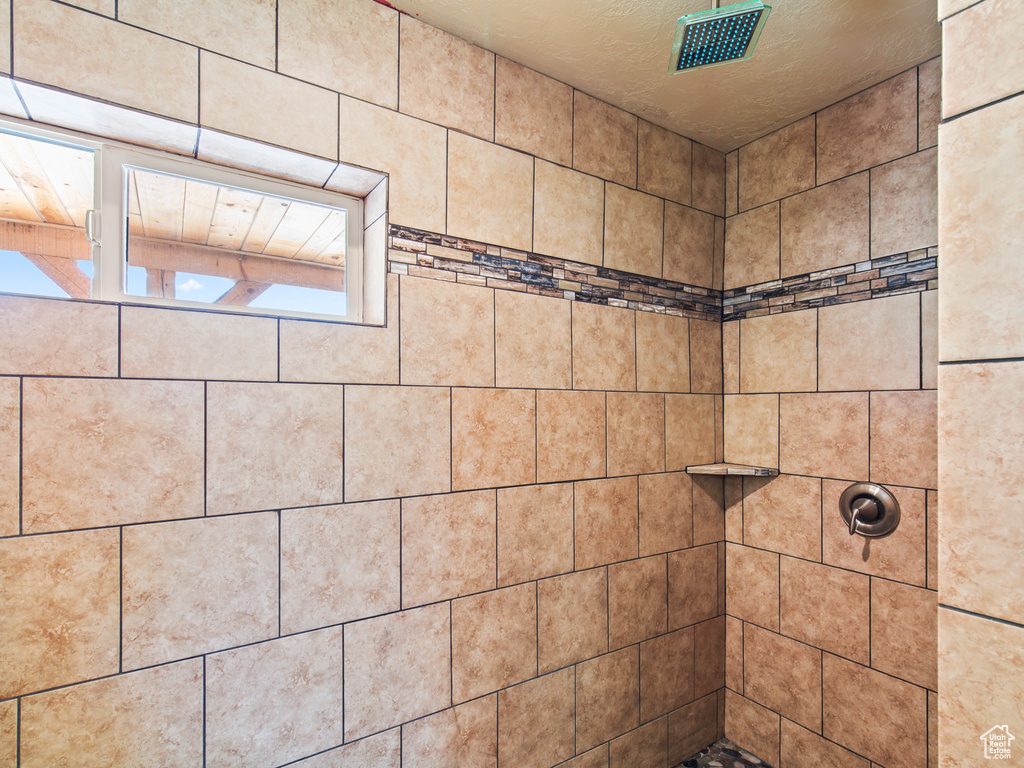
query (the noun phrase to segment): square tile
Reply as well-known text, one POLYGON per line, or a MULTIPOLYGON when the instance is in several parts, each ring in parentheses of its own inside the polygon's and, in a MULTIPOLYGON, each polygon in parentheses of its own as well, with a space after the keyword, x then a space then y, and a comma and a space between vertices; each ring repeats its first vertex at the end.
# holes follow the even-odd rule
POLYGON ((739 211, 745 211, 795 194, 812 188, 815 184, 815 117, 811 115, 744 146, 739 149, 738 162, 739 211))
POLYGON ((498 695, 501 713, 497 754, 499 763, 527 768, 545 768, 572 757, 575 752, 575 669, 566 669, 502 691, 498 695))
POLYGON ((573 92, 572 87, 497 55, 495 65, 495 141, 564 166, 570 166, 572 162, 572 134, 573 92))
POLYGON ((452 626, 452 694, 454 702, 462 702, 537 676, 537 588, 535 584, 524 584, 455 600, 451 604, 452 626))
POLYGON ((670 392, 684 393, 690 390, 689 350, 689 324, 686 318, 639 311, 636 315, 636 347, 637 389, 641 391, 670 392))
POLYGON ((608 598, 609 588, 607 568, 596 568, 538 581, 538 654, 539 672, 542 674, 604 654, 608 649, 608 598))
POLYGON ((816 732, 821 730, 822 714, 821 699, 822 671, 821 651, 815 648, 753 625, 746 625, 744 632, 744 696, 816 732))
POLYGON ((610 768, 662 768, 666 763, 667 756, 668 726, 667 718, 662 718, 613 740, 609 745, 610 753, 610 768))
POLYGON ((694 626, 694 696, 699 697, 715 692, 725 686, 725 616, 720 616, 694 626))
POLYGON ((345 740, 349 741, 451 706, 451 607, 442 603, 346 625, 344 670, 345 688, 345 740))
POLYGON ((918 65, 918 148, 923 149, 936 145, 938 140, 938 125, 941 120, 941 85, 942 63, 940 56, 918 65))
POLYGON ((527 155, 456 132, 448 132, 448 207, 447 234, 505 246, 525 251, 533 250, 533 232, 534 160, 527 155))
POLYGON ((693 478, 692 497, 693 533, 694 545, 724 541, 724 478, 720 476, 695 475, 693 478))
POLYGON ((449 599, 458 596, 496 588, 496 499, 494 490, 411 498, 402 500, 402 608, 449 599))
POLYGON ((930 488, 937 488, 938 481, 937 436, 938 399, 935 390, 905 392, 874 392, 870 393, 871 419, 871 479, 879 483, 930 488))
POLYGON ((536 168, 533 208, 533 248, 535 252, 573 261, 600 266, 603 262, 605 199, 605 184, 598 178, 538 159, 536 168))
POLYGON ((787 473, 849 479, 859 481, 868 475, 868 393, 782 394, 780 400, 780 470, 787 473))
POLYGON ((346 420, 347 430, 345 492, 347 501, 447 492, 451 490, 451 396, 448 388, 408 387, 348 387, 346 394, 346 420))
POLYGON ((639 536, 641 557, 690 547, 692 543, 692 485, 691 476, 682 471, 662 474, 644 475, 639 478, 639 536))
POLYGON ((638 125, 638 190, 688 206, 691 201, 691 151, 692 143, 689 139, 641 119, 638 125))
POLYGON ((570 389, 572 385, 571 302, 560 299, 502 290, 494 291, 496 384, 503 387, 570 389))
POLYGON ((118 307, 111 305, 52 300, 29 297, 5 295, 0 298, 0 374, 76 376, 116 376, 118 363, 118 307))
POLYGON ((491 141, 494 137, 495 55, 490 52, 405 14, 400 16, 400 40, 401 64, 399 71, 400 111, 491 141))
POLYGON ((575 501, 574 505, 575 521, 575 567, 580 570, 638 557, 638 484, 635 476, 609 479, 579 482, 574 484, 575 501))
POLYGON ((670 631, 685 627, 714 617, 719 614, 717 589, 718 583, 718 557, 717 546, 713 544, 674 552, 668 554, 668 627, 670 631))
POLYGON ((666 202, 664 214, 664 263, 663 274, 665 279, 687 284, 709 288, 713 287, 714 238, 715 218, 709 214, 671 202, 666 202))
POLYGON ((937 216, 937 149, 931 148, 872 169, 870 173, 871 195, 871 257, 876 258, 938 245, 937 216))
POLYGON ((680 761, 687 759, 714 741, 719 737, 717 721, 718 717, 717 696, 711 695, 700 699, 673 712, 668 715, 669 735, 669 765, 678 765, 680 761))
POLYGON ((781 723, 781 759, 783 765, 805 765, 824 766, 828 768, 871 768, 869 762, 863 758, 784 718, 781 723))
POLYGON ((576 733, 576 750, 581 753, 639 726, 640 693, 639 646, 634 646, 579 664, 576 669, 576 704, 577 710, 576 733))
POLYGON ((606 394, 602 392, 538 390, 537 395, 537 473, 539 482, 546 482, 600 477, 606 474, 606 394))
POLYGON ((725 459, 730 462, 774 468, 778 467, 779 455, 779 394, 761 395, 733 395, 724 397, 724 439, 725 459))
POLYGON ((536 393, 532 390, 457 388, 452 390, 452 476, 453 490, 528 484, 536 481, 536 393))
POLYGON ((607 396, 607 412, 608 426, 607 443, 609 475, 640 474, 665 471, 665 400, 662 394, 652 394, 609 392, 607 396))
POLYGON ((726 689, 725 698, 725 733, 727 738, 741 744, 764 762, 773 766, 779 764, 780 739, 780 719, 779 715, 732 691, 726 689))
POLYGON ((817 183, 821 184, 889 161, 916 151, 918 134, 917 115, 918 106, 916 69, 911 69, 817 112, 817 183))
POLYGON ((278 518, 274 512, 134 526, 123 529, 121 601, 122 668, 136 669, 268 639, 278 634, 278 518))
POLYGON ((635 347, 635 311, 574 301, 572 305, 573 389, 595 389, 631 391, 636 390, 635 347))
POLYGON ((872 632, 878 628, 870 619, 873 608, 869 577, 844 570, 784 556, 781 562, 781 632, 787 636, 865 665, 869 664, 871 657, 872 632))
POLYGON ((724 216, 725 200, 725 154, 695 141, 692 145, 692 207, 720 216, 724 216))
POLYGON ((805 310, 740 320, 740 391, 745 393, 770 392, 804 392, 817 390, 818 334, 818 311, 805 310))
POLYGON ((716 429, 714 403, 714 396, 708 395, 669 394, 665 396, 666 429, 666 469, 670 471, 682 471, 688 466, 715 462, 715 439, 716 429))
POLYGON ((720 322, 690 319, 690 352, 691 392, 702 393, 721 394, 723 390, 722 359, 722 331, 720 322))
POLYGON ((873 578, 871 582, 871 667, 932 690, 937 690, 938 674, 937 623, 938 609, 937 592, 881 579, 873 578))
POLYGON ((665 556, 654 556, 608 566, 608 615, 610 648, 616 649, 646 640, 666 632, 667 620, 667 572, 665 556))
POLYGON ((207 512, 218 514, 340 502, 343 498, 344 473, 343 468, 343 388, 335 385, 212 383, 207 386, 206 418, 207 422, 207 512), (240 452, 239 445, 247 446, 247 450, 240 452))
POLYGON ((132 381, 51 378, 23 380, 23 455, 22 510, 23 532, 30 533, 203 515, 203 384, 190 382, 132 381))
POLYGON ((774 280, 780 278, 780 207, 778 201, 745 212, 726 220, 725 246, 725 288, 735 288, 774 280))
POLYGON ((395 611, 400 609, 400 513, 398 500, 281 511, 280 594, 281 628, 283 633, 293 633, 395 611))
POLYGON ((605 184, 604 236, 604 267, 647 276, 661 277, 663 260, 663 227, 665 223, 665 205, 663 199, 614 184, 605 184))
POLYGON ((817 478, 781 474, 770 478, 743 477, 743 493, 744 544, 767 549, 818 562, 821 556, 821 525, 820 521, 822 504, 821 481, 817 478), (778 512, 785 508, 789 525, 779 525, 778 512))
POLYGON ((726 579, 727 597, 726 611, 730 616, 775 631, 780 630, 780 556, 776 553, 733 544, 727 544, 727 575, 726 579))
POLYGON ((574 91, 573 130, 573 168, 628 187, 635 187, 637 178, 637 159, 638 117, 578 91, 574 91))
POLYGON ((573 566, 573 486, 569 483, 548 485, 538 485, 498 489, 497 494, 497 561, 498 587, 535 580, 570 571, 573 566))
MULTIPOLYGON (((494 768, 498 745, 497 695, 492 695, 475 700, 405 724, 401 728, 401 754, 397 766, 402 763, 429 768, 494 768)), ((360 763, 351 768, 363 768, 360 763)))
POLYGON ((869 197, 869 173, 861 173, 784 199, 781 203, 781 274, 783 278, 853 263, 868 259, 870 246, 869 197))

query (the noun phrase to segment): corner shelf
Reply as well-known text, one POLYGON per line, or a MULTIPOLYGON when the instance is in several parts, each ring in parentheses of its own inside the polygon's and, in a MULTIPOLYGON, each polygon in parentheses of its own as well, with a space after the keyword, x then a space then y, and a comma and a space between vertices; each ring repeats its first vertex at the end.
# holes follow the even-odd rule
POLYGON ((686 467, 686 472, 690 474, 729 476, 777 476, 779 473, 778 469, 748 465, 728 463, 715 463, 717 464, 696 465, 686 467))

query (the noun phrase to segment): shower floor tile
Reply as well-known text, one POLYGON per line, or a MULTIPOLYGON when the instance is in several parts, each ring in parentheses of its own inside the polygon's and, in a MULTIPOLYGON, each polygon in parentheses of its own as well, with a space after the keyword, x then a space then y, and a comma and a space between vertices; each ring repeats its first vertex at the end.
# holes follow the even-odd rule
POLYGON ((702 750, 697 754, 681 763, 677 768, 773 768, 758 758, 739 747, 725 737, 702 750))

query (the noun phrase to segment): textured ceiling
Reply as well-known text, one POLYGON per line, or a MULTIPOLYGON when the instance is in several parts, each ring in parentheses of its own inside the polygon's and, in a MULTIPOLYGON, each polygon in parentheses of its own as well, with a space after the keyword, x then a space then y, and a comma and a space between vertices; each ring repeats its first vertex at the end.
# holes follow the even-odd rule
POLYGON ((712 0, 519 0, 510 3, 493 0, 393 0, 396 7, 431 24, 684 135, 725 151, 736 147, 939 54, 941 41, 935 0, 769 0, 772 11, 751 60, 674 75, 667 74, 677 17, 712 7, 712 0))

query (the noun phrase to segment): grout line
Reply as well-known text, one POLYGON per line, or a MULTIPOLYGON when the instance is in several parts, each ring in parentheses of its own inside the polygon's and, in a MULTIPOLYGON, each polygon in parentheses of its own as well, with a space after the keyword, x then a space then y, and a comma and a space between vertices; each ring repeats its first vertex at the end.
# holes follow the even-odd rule
POLYGON ((24 395, 24 377, 18 377, 19 387, 19 403, 18 426, 19 432, 18 441, 18 535, 24 535, 24 428, 25 418, 24 395))
POLYGON ((939 607, 950 611, 977 618, 990 621, 1024 630, 1024 624, 1001 618, 984 614, 950 605, 939 602, 939 607))
POLYGON ((278 567, 278 603, 277 607, 278 619, 278 637, 281 637, 282 621, 281 617, 282 595, 282 519, 283 512, 279 509, 277 512, 278 536, 278 559, 277 563, 278 567))
POLYGON ((118 636, 118 660, 119 674, 124 672, 123 663, 124 639, 123 623, 124 603, 124 556, 123 552, 124 544, 124 532, 123 527, 118 527, 119 566, 118 570, 119 582, 118 587, 119 591, 118 620, 119 625, 118 636))
POLYGON ((205 768, 207 763, 207 717, 207 657, 203 654, 202 660, 203 695, 202 706, 202 715, 203 719, 202 728, 202 763, 205 768))

